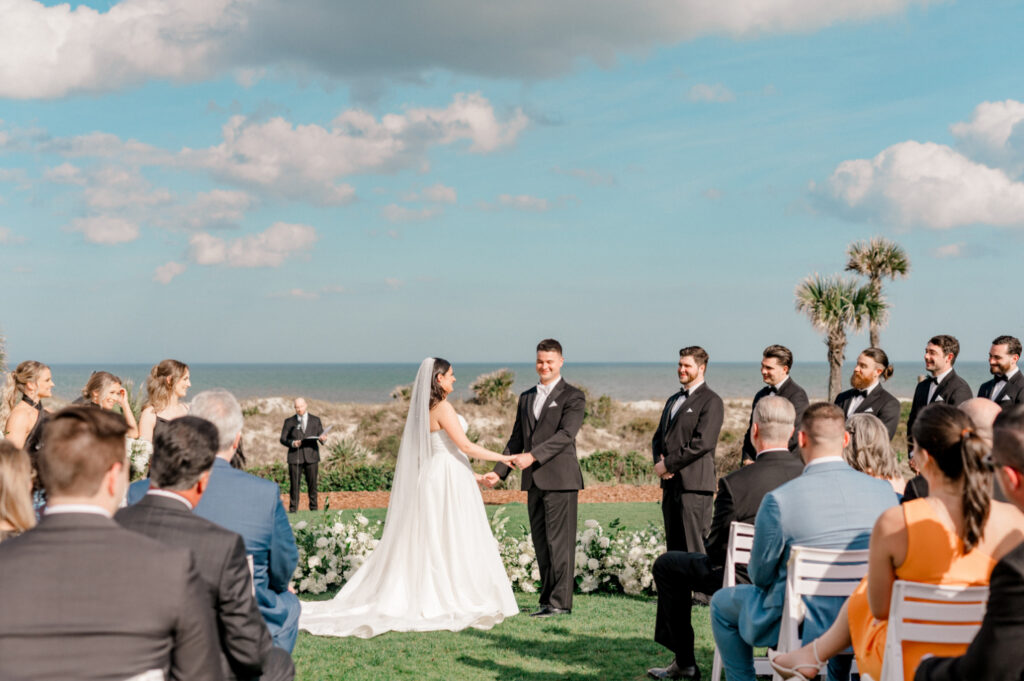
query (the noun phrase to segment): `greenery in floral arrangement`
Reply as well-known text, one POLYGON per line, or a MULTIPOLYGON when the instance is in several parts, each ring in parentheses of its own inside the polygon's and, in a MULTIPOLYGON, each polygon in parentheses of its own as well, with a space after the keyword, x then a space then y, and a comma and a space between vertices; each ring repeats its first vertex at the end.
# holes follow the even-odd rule
POLYGON ((376 546, 383 529, 383 522, 371 523, 363 514, 357 514, 351 522, 342 522, 340 513, 325 512, 313 521, 298 521, 293 526, 299 557, 297 568, 293 576, 292 585, 298 593, 319 594, 333 588, 340 588, 362 564, 376 546))
POLYGON ((515 373, 505 367, 492 372, 478 376, 469 386, 474 395, 473 401, 477 404, 483 405, 490 404, 510 404, 516 399, 511 389, 515 379, 515 373))

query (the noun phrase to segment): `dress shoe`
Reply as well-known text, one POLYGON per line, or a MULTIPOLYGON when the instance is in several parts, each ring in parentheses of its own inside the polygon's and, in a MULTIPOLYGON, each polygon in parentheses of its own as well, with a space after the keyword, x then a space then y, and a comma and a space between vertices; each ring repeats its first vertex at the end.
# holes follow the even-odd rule
POLYGON ((545 618, 560 615, 572 614, 570 609, 557 608, 549 605, 545 605, 540 607, 537 611, 531 613, 530 617, 545 618))
POLYGON ((699 681, 701 677, 699 668, 693 666, 682 668, 678 666, 675 660, 666 668, 653 668, 646 670, 649 677, 656 679, 686 679, 692 681, 699 681))

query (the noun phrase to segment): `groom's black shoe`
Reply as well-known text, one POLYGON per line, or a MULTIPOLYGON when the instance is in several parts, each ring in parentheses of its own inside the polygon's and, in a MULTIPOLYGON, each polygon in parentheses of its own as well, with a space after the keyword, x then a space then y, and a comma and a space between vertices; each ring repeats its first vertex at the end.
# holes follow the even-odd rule
POLYGON ((671 664, 665 668, 652 668, 647 670, 648 676, 655 679, 684 679, 692 681, 700 681, 701 677, 700 670, 695 666, 683 668, 678 666, 674 659, 671 664))
POLYGON ((531 617, 541 618, 545 618, 557 615, 561 615, 572 614, 570 609, 557 608, 549 605, 543 605, 536 611, 530 614, 531 617))

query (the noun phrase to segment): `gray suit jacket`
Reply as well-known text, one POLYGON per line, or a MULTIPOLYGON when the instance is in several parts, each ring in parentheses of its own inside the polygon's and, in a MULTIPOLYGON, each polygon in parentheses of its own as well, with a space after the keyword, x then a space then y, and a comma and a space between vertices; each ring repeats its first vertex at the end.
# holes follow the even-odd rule
POLYGON ((225 679, 260 677, 273 642, 255 600, 243 541, 240 536, 193 514, 182 502, 148 493, 138 504, 121 509, 114 518, 123 526, 157 540, 167 545, 190 549, 194 555, 199 573, 205 583, 208 606, 217 622, 222 656, 222 668, 225 679))
POLYGON ((222 678, 215 625, 206 602, 204 588, 190 551, 170 547, 125 529, 109 518, 89 513, 45 515, 37 527, 0 545, 0 679, 21 681, 71 679, 86 681, 125 679, 157 668, 170 678, 192 681, 216 681, 222 678))

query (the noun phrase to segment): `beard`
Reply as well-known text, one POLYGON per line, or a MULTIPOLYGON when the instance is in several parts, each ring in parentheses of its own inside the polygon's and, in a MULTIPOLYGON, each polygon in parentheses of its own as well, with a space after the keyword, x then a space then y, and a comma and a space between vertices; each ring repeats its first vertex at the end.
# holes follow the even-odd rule
POLYGON ((990 365, 990 374, 994 375, 997 374, 1004 374, 1008 372, 998 365, 990 365))
POLYGON ((858 373, 854 372, 851 376, 850 382, 853 387, 858 390, 863 390, 870 386, 873 380, 867 379, 863 379, 858 373))

